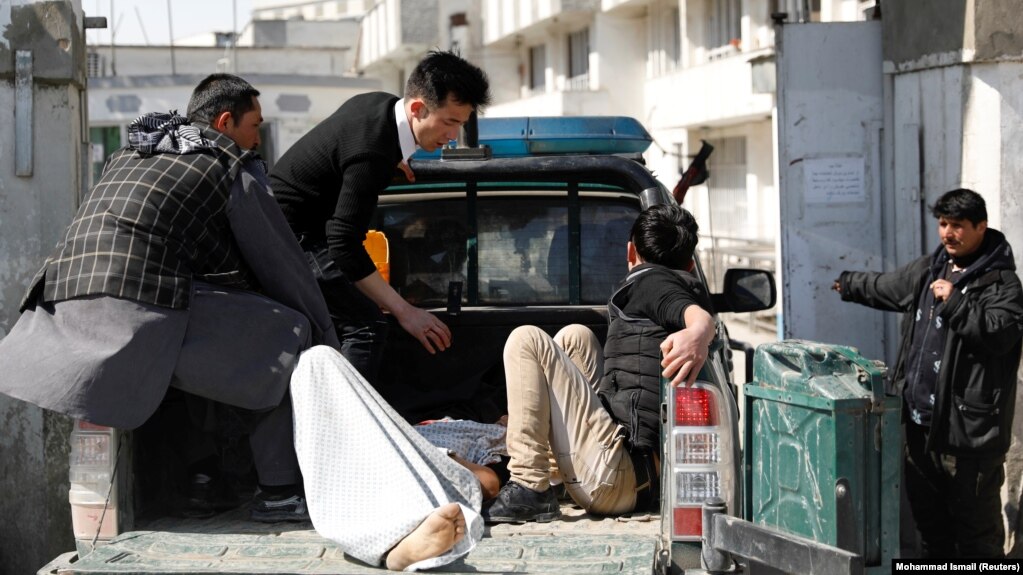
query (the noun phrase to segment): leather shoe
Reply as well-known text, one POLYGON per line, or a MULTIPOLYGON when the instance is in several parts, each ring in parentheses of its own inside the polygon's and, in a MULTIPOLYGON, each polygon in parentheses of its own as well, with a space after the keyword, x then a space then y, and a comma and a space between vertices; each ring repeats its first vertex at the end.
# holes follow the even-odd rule
POLYGON ((486 523, 519 523, 531 521, 542 522, 549 522, 560 517, 561 513, 559 503, 556 496, 551 488, 538 493, 512 480, 507 483, 500 491, 495 499, 481 512, 486 523))

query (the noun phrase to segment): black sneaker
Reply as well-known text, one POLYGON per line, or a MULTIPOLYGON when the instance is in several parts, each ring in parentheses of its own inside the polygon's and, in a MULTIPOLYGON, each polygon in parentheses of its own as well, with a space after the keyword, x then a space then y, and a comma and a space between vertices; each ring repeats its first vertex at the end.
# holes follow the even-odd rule
POLYGON ((542 523, 551 521, 560 517, 561 513, 559 504, 553 490, 549 488, 543 492, 538 493, 513 481, 509 481, 500 491, 498 495, 482 513, 485 523, 519 523, 533 521, 542 523))
POLYGON ((309 521, 309 516, 305 498, 300 494, 291 494, 287 496, 279 496, 271 495, 261 491, 256 492, 251 509, 251 520, 268 523, 281 522, 292 522, 309 521))

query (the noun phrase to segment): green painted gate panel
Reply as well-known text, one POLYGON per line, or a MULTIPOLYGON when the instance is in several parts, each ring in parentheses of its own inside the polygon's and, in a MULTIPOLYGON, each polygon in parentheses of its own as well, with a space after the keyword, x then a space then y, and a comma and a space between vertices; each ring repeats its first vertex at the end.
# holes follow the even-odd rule
POLYGON ((899 490, 902 441, 900 422, 901 399, 883 394, 884 365, 861 357, 854 348, 793 340, 759 346, 754 358, 754 381, 745 386, 745 481, 744 518, 760 525, 770 526, 863 555, 868 571, 886 572, 898 551, 899 490))

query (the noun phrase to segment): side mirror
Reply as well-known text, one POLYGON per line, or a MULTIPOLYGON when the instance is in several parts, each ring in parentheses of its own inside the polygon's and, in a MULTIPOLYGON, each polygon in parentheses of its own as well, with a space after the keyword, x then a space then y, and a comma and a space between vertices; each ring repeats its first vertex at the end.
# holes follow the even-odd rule
POLYGON ((733 268, 726 271, 722 293, 712 295, 712 301, 716 312, 728 312, 739 313, 765 310, 775 306, 777 293, 773 274, 767 271, 755 269, 733 268))

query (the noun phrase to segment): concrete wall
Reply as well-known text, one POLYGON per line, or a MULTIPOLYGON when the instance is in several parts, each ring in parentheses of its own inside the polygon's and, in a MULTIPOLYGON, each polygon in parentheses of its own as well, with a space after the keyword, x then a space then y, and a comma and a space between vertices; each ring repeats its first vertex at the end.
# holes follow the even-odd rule
MULTIPOLYGON (((343 78, 246 73, 241 75, 259 90, 264 124, 270 130, 272 141, 265 151, 270 167, 292 145, 315 125, 330 115, 342 104, 355 95, 380 89, 380 81, 368 78, 343 78)), ((183 114, 192 91, 203 75, 172 75, 96 78, 91 79, 88 95, 89 127, 122 127, 122 144, 125 133, 123 128, 142 113, 175 110, 183 114)))
MULTIPOLYGON (((80 27, 82 14, 80 1, 0 2, 0 108, 4 117, 0 124, 0 337, 5 336, 19 316, 18 306, 27 284, 74 213, 81 188, 83 142, 82 99, 84 72, 84 35, 80 27), (29 49, 33 56, 31 144, 32 175, 16 175, 15 162, 18 147, 27 146, 26 133, 16 131, 17 115, 25 112, 25 102, 16 97, 15 52, 29 49)), ((70 421, 0 395, 0 493, 0 517, 0 572, 15 574, 31 573, 60 553, 73 550, 68 499, 68 439, 70 421)))
POLYGON ((590 87, 608 92, 608 109, 590 113, 633 116, 642 119, 644 112, 644 101, 640 87, 644 80, 644 68, 636 64, 645 58, 646 38, 646 26, 642 18, 620 17, 603 13, 597 13, 590 30, 591 53, 590 64, 590 87))
MULTIPOLYGON (((229 72, 244 76, 248 74, 281 74, 340 77, 350 74, 353 64, 353 51, 347 47, 332 48, 266 47, 240 47, 234 50, 212 47, 177 47, 173 48, 173 73, 184 75, 206 75, 217 72, 229 72)), ((90 46, 90 52, 98 54, 102 60, 101 76, 129 76, 146 76, 172 73, 170 46, 116 46, 112 49, 107 46, 90 46)), ((354 33, 351 39, 354 44, 354 33)))
POLYGON ((325 47, 344 48, 354 47, 358 34, 359 22, 355 17, 338 20, 319 20, 315 21, 297 20, 256 20, 251 23, 253 44, 258 47, 310 47, 321 48, 325 47))
POLYGON ((253 17, 257 19, 271 19, 303 20, 332 19, 362 14, 374 4, 376 0, 339 0, 335 1, 313 0, 253 0, 252 5, 253 17))
POLYGON ((980 59, 999 59, 1010 58, 1023 54, 1023 13, 1018 2, 1014 0, 989 0, 974 3, 975 47, 975 58, 980 59))
POLYGON ((401 67, 400 61, 414 57, 416 62, 425 51, 440 44, 441 40, 438 28, 440 15, 437 0, 420 0, 413 2, 406 0, 382 0, 371 8, 362 19, 357 67, 372 72, 377 68, 401 67))
POLYGON ((928 1, 913 0, 884 3, 886 60, 901 71, 973 61, 1014 59, 1023 54, 1023 15, 1017 0, 932 0, 928 1))

